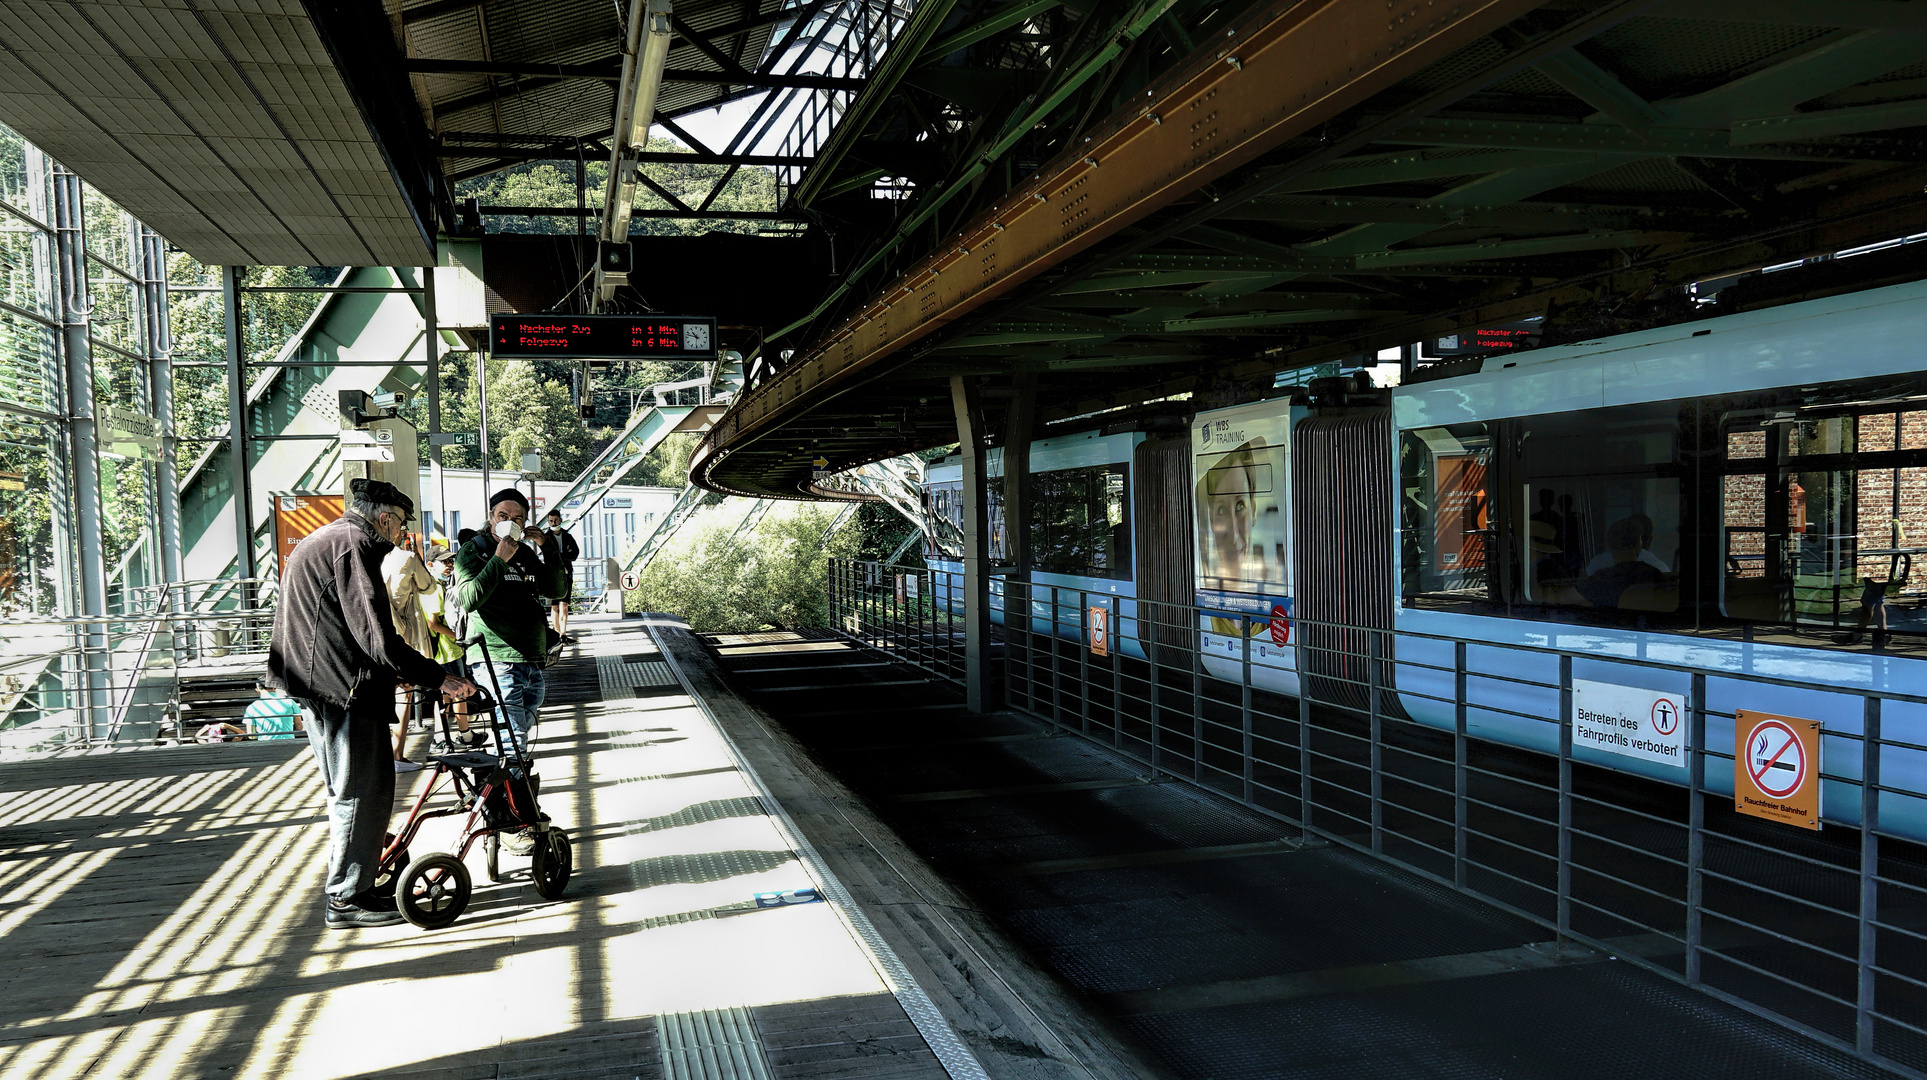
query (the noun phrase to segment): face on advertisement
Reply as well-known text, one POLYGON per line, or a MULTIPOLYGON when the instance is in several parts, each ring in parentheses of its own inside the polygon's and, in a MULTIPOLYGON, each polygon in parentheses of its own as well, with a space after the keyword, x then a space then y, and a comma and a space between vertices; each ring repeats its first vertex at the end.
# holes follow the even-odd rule
POLYGON ((1230 580, 1249 580, 1260 576, 1252 560, 1253 527, 1258 515, 1257 499, 1268 484, 1262 483, 1260 462, 1256 460, 1254 443, 1248 443, 1219 458, 1208 470, 1200 483, 1200 500, 1208 530, 1206 564, 1213 576, 1230 580))

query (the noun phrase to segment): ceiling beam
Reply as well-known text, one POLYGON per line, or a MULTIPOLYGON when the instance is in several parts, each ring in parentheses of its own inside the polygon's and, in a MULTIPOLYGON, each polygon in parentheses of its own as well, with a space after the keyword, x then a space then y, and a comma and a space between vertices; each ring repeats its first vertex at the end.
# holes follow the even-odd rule
MULTIPOLYGON (((573 65, 409 58, 404 65, 410 73, 433 74, 470 74, 545 78, 543 86, 566 79, 586 79, 613 82, 620 78, 619 58, 600 63, 573 65)), ((750 72, 738 66, 732 70, 718 71, 688 68, 666 68, 662 77, 664 82, 787 89, 859 90, 867 83, 864 79, 827 76, 818 74, 781 74, 750 72)), ((528 85, 523 83, 515 92, 526 92, 528 85)))
POLYGON ((1927 7, 1887 0, 1688 0, 1669 0, 1665 14, 1672 18, 1771 25, 1820 26, 1880 30, 1927 30, 1927 7))
POLYGON ((1630 158, 1664 156, 1800 161, 1851 160, 1915 161, 1927 157, 1920 147, 1888 142, 1775 143, 1738 145, 1727 128, 1660 127, 1635 130, 1603 124, 1432 117, 1407 125, 1384 142, 1472 148, 1581 152, 1630 158))
POLYGON ((948 34, 925 47, 915 61, 918 65, 929 64, 967 46, 989 38, 1006 29, 1024 22, 1060 5, 1063 0, 1025 0, 1003 6, 991 17, 948 34))
MULTIPOLYGON (((742 396, 699 446, 691 478, 705 486, 720 485, 710 472, 727 454, 860 379, 859 373, 1069 257, 1233 170, 1537 8, 1533 0, 1468 0, 1421 23, 1387 22, 1374 5, 1279 2, 1259 8, 1200 50, 1148 91, 1141 104, 1094 128, 1091 142, 1044 167, 966 227, 958 243, 920 260, 893 286, 786 368, 742 396), (1208 94, 1213 100, 1213 125, 1203 131, 1162 117, 1180 118, 1208 94)), ((1593 24, 1638 9, 1627 3, 1589 14, 1576 25, 1594 33, 1593 24)), ((1507 55, 1522 64, 1538 61, 1537 44, 1507 55)), ((1169 4, 1148 8, 1138 32, 1161 18, 1169 4)), ((1566 42, 1555 33, 1542 44, 1549 49, 1566 42)))
POLYGON ((1878 104, 1830 109, 1738 121, 1733 125, 1731 139, 1735 145, 1750 145, 1767 142, 1858 134, 1927 124, 1927 98, 1878 104))

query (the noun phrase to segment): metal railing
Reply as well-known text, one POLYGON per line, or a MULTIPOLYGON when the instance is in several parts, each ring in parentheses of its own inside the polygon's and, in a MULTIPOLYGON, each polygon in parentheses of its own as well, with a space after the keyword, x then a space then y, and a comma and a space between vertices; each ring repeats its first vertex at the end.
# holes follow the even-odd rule
POLYGON ((252 671, 263 666, 273 621, 273 581, 221 579, 142 586, 127 590, 127 614, 11 621, 0 636, 0 757, 62 749, 122 745, 152 741, 170 718, 178 720, 181 709, 180 686, 183 678, 252 671))
MULTIPOLYGON (((884 565, 869 561, 835 558, 829 560, 826 588, 831 626, 853 639, 951 681, 961 681, 964 674, 964 630, 961 607, 948 602, 949 592, 940 597, 938 587, 949 588, 948 575, 927 569, 884 565)), ((958 582, 956 596, 962 596, 958 582)))
MULTIPOLYGON (((1547 927, 1563 942, 1627 960, 1912 1077, 1927 1076, 1927 802, 1927 698, 1872 685, 1852 687, 1718 671, 1616 652, 1480 642, 1388 628, 1314 623, 1001 578, 992 584, 1002 649, 986 658, 1006 705, 1098 742, 1162 775, 1207 789, 1297 826, 1306 838, 1363 851, 1547 927), (1784 710, 1825 718, 1820 832, 1740 815, 1716 778, 1733 773, 1735 709, 1784 710), (1684 690, 1686 764, 1671 781, 1626 759, 1574 748, 1575 665, 1588 680, 1611 668, 1641 685, 1670 681, 1684 690), (1092 629, 1102 619, 1105 654, 1093 650, 1092 629)), ((831 612, 841 633, 947 679, 962 675, 962 575, 838 560, 829 581, 831 612), (916 599, 897 595, 896 575, 916 579, 916 599)))

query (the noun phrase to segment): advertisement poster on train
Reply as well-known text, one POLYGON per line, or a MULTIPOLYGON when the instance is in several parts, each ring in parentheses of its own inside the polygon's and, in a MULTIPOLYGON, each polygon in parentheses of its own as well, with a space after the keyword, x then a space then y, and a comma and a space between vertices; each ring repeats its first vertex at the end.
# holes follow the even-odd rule
POLYGON ((336 494, 302 492, 276 494, 273 523, 278 571, 285 571, 287 560, 296 545, 307 536, 321 527, 340 518, 343 512, 343 496, 336 494))
POLYGON ((1206 614, 1202 626, 1207 657, 1240 657, 1247 625, 1255 656, 1275 666, 1291 641, 1290 542, 1288 527, 1289 409, 1283 402, 1269 402, 1200 414, 1193 425, 1197 587, 1200 606, 1223 614, 1206 614))
POLYGON ((1735 756, 1734 781, 1735 811, 1816 831, 1821 828, 1820 786, 1821 722, 1741 709, 1735 711, 1735 756))

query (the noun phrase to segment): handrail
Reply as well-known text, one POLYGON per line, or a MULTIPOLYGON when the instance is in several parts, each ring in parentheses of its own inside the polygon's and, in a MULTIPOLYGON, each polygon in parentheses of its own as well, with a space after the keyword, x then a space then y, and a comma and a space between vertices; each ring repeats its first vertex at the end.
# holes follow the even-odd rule
MULTIPOLYGON (((165 612, 167 600, 164 595, 157 603, 149 620, 145 636, 135 654, 131 670, 136 673, 145 669, 147 658, 161 625, 161 615, 165 612)), ((105 741, 111 745, 118 737, 126 715, 132 704, 134 695, 140 684, 138 678, 130 677, 118 703, 110 714, 109 726, 105 741)))

